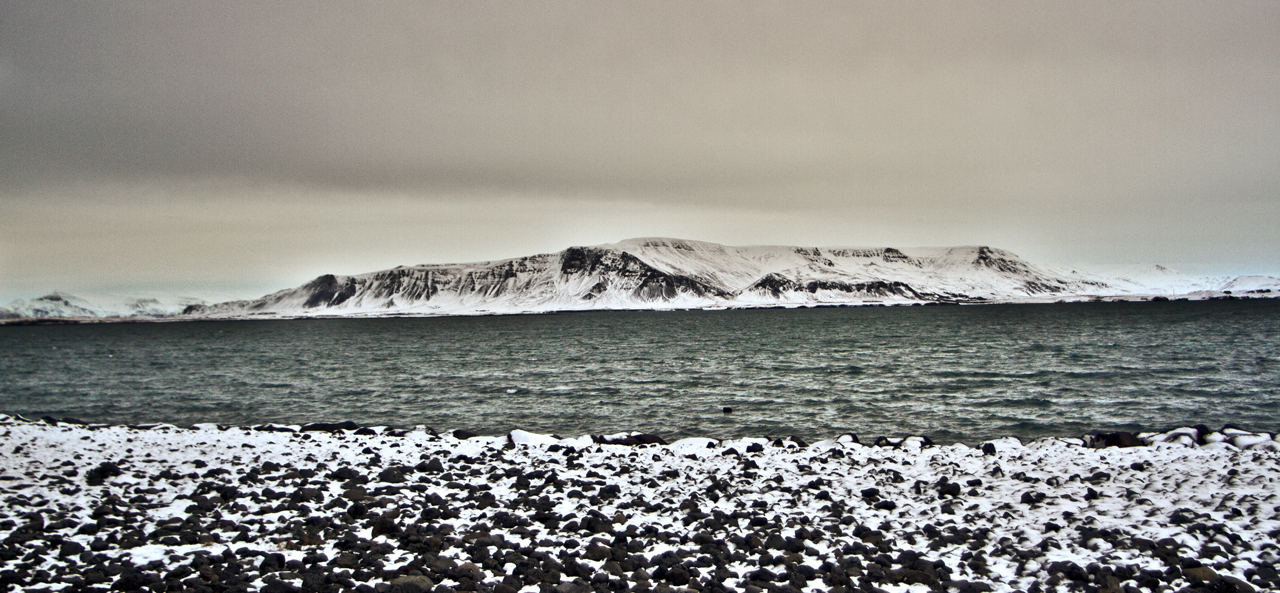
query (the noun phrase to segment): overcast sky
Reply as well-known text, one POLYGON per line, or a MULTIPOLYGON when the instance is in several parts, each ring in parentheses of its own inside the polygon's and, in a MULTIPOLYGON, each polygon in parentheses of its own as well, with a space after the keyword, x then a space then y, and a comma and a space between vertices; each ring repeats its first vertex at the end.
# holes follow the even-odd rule
POLYGON ((360 273, 401 265, 505 258, 644 236, 671 236, 733 244, 910 246, 980 244, 1002 247, 1037 262, 1092 264, 1156 262, 1195 273, 1280 273, 1280 1, 861 2, 446 2, 0 1, 0 302, 59 289, 215 291, 252 296, 301 283, 321 273, 360 273))

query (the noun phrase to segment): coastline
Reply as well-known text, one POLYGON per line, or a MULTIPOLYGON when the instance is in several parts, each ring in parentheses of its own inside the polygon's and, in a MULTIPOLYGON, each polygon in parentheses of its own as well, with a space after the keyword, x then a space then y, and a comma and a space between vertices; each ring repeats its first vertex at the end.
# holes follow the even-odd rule
POLYGON ((865 447, 848 436, 826 441, 685 439, 669 444, 612 444, 516 431, 495 437, 331 425, 296 433, 301 427, 124 427, 23 421, 0 416, 0 481, 5 503, 0 521, 0 587, 16 590, 287 591, 303 590, 420 593, 427 591, 546 592, 714 590, 884 591, 888 593, 1079 590, 1124 591, 1276 589, 1280 446, 1267 434, 1188 428, 1145 436, 1149 446, 1105 447, 1109 439, 999 439, 978 445, 931 446, 920 436, 865 447))
POLYGON ((772 303, 736 303, 729 305, 602 308, 513 309, 507 310, 469 309, 437 311, 431 310, 395 310, 331 312, 327 311, 311 314, 300 312, 264 312, 242 315, 191 315, 182 313, 164 316, 94 317, 30 317, 0 318, 0 327, 15 326, 150 323, 175 323, 237 321, 272 321, 330 319, 420 319, 462 317, 483 317, 628 312, 702 312, 850 308, 896 308, 958 306, 1044 305, 1143 303, 1177 303, 1231 301, 1268 301, 1280 298, 1280 293, 1233 294, 1223 293, 1184 295, 1062 295, 1040 298, 1002 299, 852 302, 772 303))

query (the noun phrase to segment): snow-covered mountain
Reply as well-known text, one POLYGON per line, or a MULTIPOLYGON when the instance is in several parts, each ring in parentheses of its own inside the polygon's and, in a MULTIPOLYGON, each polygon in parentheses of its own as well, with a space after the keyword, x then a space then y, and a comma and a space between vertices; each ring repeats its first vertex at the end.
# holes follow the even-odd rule
POLYGON ((1113 278, 1068 268, 1036 266, 1007 251, 983 246, 927 248, 815 248, 775 246, 734 247, 704 242, 663 238, 643 238, 592 247, 573 247, 557 253, 480 263, 412 266, 353 276, 325 275, 297 288, 277 292, 258 299, 188 307, 183 316, 197 318, 351 315, 430 315, 516 313, 603 309, 656 309, 788 306, 1079 300, 1109 297, 1173 296, 1187 292, 1212 290, 1234 280, 1193 278, 1163 267, 1113 278))
POLYGON ((1233 278, 1227 277, 1196 277, 1161 265, 1149 264, 1147 265, 1117 265, 1092 267, 1090 271, 1106 279, 1107 283, 1128 293, 1165 296, 1184 295, 1207 291, 1219 291, 1233 278))
POLYGON ((206 300, 190 297, 177 297, 162 295, 151 296, 93 295, 83 297, 57 291, 41 297, 27 300, 16 300, 0 308, 0 319, 78 319, 133 318, 151 319, 176 316, 190 306, 206 304, 206 300))
POLYGON ((323 275, 301 286, 254 299, 211 303, 189 297, 74 296, 58 292, 36 299, 15 301, 0 310, 0 320, 43 318, 245 318, 278 317, 502 314, 602 309, 665 309, 787 306, 1014 302, 1172 297, 1280 296, 1280 279, 1261 276, 1208 278, 1191 276, 1157 265, 1115 267, 1098 274, 1064 266, 1034 265, 1007 251, 983 246, 939 247, 935 248, 736 246, 666 238, 640 238, 599 246, 570 248, 559 252, 491 262, 408 266, 353 276, 323 275))

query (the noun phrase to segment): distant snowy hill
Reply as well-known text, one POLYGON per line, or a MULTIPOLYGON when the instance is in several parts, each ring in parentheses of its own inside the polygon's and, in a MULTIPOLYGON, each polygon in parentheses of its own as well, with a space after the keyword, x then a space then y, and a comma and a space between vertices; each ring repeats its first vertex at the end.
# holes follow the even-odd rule
POLYGON ((1105 299, 1260 297, 1280 296, 1280 279, 1260 276, 1209 278, 1191 276, 1157 265, 1115 267, 1099 273, 1062 266, 1036 266, 1007 251, 983 246, 940 247, 936 248, 733 246, 665 238, 641 238, 592 247, 573 247, 560 252, 491 262, 409 266, 354 276, 323 275, 304 285, 253 299, 210 304, 190 297, 78 297, 59 293, 0 307, 0 320, 43 318, 176 318, 180 319, 345 316, 509 314, 579 310, 702 309, 788 306, 1079 301, 1105 299))
MULTIPOLYGON (((928 248, 896 248, 748 246, 735 247, 703 242, 663 238, 643 238, 592 247, 574 247, 555 253, 491 262, 403 267, 355 276, 325 275, 297 288, 277 292, 258 299, 188 307, 183 316, 197 318, 280 316, 497 314, 604 309, 610 310, 937 303, 1017 302, 1114 298, 1168 297, 1192 293, 1206 299, 1235 279, 1194 278, 1160 266, 1132 267, 1113 277, 1061 267, 1039 267, 1003 250, 980 246, 928 248)), ((1251 286, 1280 285, 1280 279, 1249 280, 1251 286)))
POLYGON ((83 297, 59 292, 55 292, 48 295, 28 300, 16 300, 0 308, 0 319, 79 319, 134 318, 150 319, 176 316, 190 306, 206 304, 204 300, 190 297, 152 296, 92 295, 83 297))
POLYGON ((1106 279, 1109 284, 1130 294, 1144 294, 1170 296, 1191 294, 1196 292, 1221 290, 1232 279, 1228 277, 1200 277, 1188 275, 1176 270, 1159 265, 1140 265, 1097 266, 1090 270, 1106 279))

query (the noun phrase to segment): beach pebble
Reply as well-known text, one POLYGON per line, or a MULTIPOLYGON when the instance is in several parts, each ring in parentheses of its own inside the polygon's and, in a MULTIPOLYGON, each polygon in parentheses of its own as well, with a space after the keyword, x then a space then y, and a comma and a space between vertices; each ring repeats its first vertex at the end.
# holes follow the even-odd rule
POLYGON ((1119 437, 1112 432, 1079 439, 997 439, 974 449, 961 444, 938 446, 923 437, 885 437, 864 448, 852 433, 810 444, 797 439, 686 439, 667 445, 660 436, 632 433, 563 438, 519 431, 498 436, 353 426, 349 423, 241 427, 93 427, 66 421, 21 422, 0 415, 3 451, 21 450, 0 460, 0 587, 7 591, 352 591, 362 593, 575 593, 692 591, 949 593, 1085 591, 1107 593, 1275 590, 1280 459, 1271 436, 1229 426, 1217 431, 1194 427, 1119 437))

